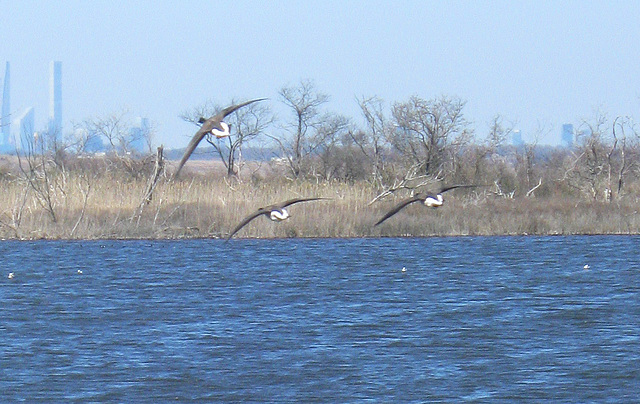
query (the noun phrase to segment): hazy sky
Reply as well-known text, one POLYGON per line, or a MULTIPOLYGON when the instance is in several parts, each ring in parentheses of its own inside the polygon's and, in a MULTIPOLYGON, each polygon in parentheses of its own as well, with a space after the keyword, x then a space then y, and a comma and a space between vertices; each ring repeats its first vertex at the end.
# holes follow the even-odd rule
POLYGON ((264 96, 282 119, 285 113, 277 93, 283 86, 294 85, 306 78, 314 81, 318 89, 332 97, 327 110, 341 113, 362 123, 356 97, 377 96, 391 104, 415 95, 428 99, 442 95, 456 96, 468 101, 464 111, 479 137, 484 138, 493 115, 499 114, 522 130, 524 140, 531 141, 540 130, 539 143, 558 143, 562 122, 578 124, 600 110, 612 117, 623 115, 640 116, 640 1, 367 1, 363 0, 273 1, 66 1, 0 0, 0 81, 4 76, 4 61, 11 62, 11 109, 17 113, 27 106, 35 107, 36 127, 47 127, 49 61, 62 60, 63 121, 66 132, 72 123, 128 110, 132 116, 148 116, 157 128, 155 143, 171 147, 184 147, 196 128, 178 118, 180 113, 209 100, 221 104, 264 96))

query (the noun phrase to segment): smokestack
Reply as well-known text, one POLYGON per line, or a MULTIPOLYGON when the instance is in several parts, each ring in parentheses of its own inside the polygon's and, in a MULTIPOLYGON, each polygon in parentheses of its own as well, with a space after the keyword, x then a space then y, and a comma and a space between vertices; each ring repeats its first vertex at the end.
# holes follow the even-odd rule
POLYGON ((1 129, 0 146, 8 147, 9 144, 10 128, 11 121, 10 116, 10 64, 8 61, 6 63, 5 74, 3 85, 3 94, 2 103, 1 118, 0 123, 2 128, 1 129))

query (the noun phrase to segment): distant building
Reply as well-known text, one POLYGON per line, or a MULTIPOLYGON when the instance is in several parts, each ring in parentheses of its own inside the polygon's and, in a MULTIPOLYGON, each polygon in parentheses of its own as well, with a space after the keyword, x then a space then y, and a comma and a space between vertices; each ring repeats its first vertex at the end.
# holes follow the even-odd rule
POLYGON ((147 141, 149 137, 150 129, 149 118, 138 117, 136 120, 136 124, 130 130, 130 138, 128 142, 130 150, 131 151, 139 153, 144 153, 148 151, 148 146, 147 141))
POLYGON ((562 126, 561 139, 561 145, 565 146, 570 148, 573 147, 574 141, 574 128, 572 124, 563 124, 562 126))
POLYGON ((99 136, 92 136, 87 139, 84 150, 84 152, 93 154, 96 153, 103 153, 105 150, 105 146, 103 141, 101 137, 99 136))
POLYGON ((82 128, 77 128, 73 133, 74 142, 79 146, 78 151, 79 155, 92 154, 102 153, 106 150, 102 139, 100 135, 94 134, 90 134, 86 129, 82 128))
POLYGON ((49 124, 48 128, 50 136, 54 135, 57 142, 62 140, 62 86, 61 79, 62 81, 61 62, 59 61, 52 61, 50 65, 50 94, 49 117, 49 124))
POLYGON ((10 150, 11 117, 10 106, 10 63, 6 62, 5 74, 4 79, 3 86, 2 103, 0 123, 1 127, 0 138, 0 152, 6 152, 10 150))
POLYGON ((37 139, 37 135, 34 129, 35 128, 34 121, 34 107, 30 107, 25 110, 15 119, 14 123, 16 126, 17 133, 15 133, 15 149, 24 151, 32 152, 37 139))
POLYGON ((520 130, 514 130, 512 133, 512 145, 515 146, 520 146, 524 145, 524 141, 522 139, 522 135, 520 130))

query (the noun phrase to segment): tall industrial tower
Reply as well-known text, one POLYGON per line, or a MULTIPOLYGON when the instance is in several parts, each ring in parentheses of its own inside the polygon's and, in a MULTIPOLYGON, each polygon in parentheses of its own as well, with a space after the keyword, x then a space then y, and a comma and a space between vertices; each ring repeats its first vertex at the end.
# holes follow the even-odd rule
POLYGON ((2 100, 1 119, 0 123, 1 127, 0 146, 0 150, 9 147, 10 127, 11 122, 10 111, 10 63, 7 61, 6 63, 5 74, 3 85, 3 95, 2 100))
POLYGON ((52 61, 50 65, 50 102, 49 125, 49 136, 54 135, 57 141, 62 140, 62 92, 61 77, 62 79, 61 65, 61 61, 52 61))

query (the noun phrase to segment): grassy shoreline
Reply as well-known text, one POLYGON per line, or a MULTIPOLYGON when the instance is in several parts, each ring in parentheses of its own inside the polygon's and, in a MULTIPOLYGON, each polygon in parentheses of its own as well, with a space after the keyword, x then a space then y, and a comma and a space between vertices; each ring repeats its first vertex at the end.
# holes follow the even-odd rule
POLYGON ((263 217, 256 218, 233 238, 282 238, 301 237, 310 238, 398 237, 540 235, 640 234, 640 216, 635 198, 620 199, 613 202, 587 200, 578 197, 520 198, 506 198, 496 195, 490 189, 458 190, 447 193, 445 205, 438 209, 428 209, 418 203, 409 206, 378 227, 372 226, 386 211, 408 195, 404 190, 368 205, 380 190, 366 183, 323 182, 252 178, 241 182, 230 182, 220 175, 188 176, 174 182, 165 177, 160 180, 149 203, 143 202, 148 183, 147 178, 126 178, 108 173, 89 175, 85 172, 70 172, 62 179, 58 178, 48 193, 55 221, 41 196, 16 176, 5 174, 0 180, 3 191, 0 195, 0 238, 6 240, 54 239, 59 240, 223 238, 245 217, 260 207, 295 197, 321 196, 333 199, 290 206, 291 219, 281 223, 274 223, 263 217))

